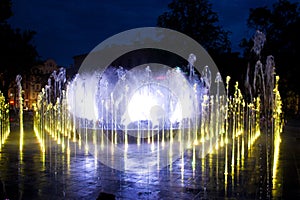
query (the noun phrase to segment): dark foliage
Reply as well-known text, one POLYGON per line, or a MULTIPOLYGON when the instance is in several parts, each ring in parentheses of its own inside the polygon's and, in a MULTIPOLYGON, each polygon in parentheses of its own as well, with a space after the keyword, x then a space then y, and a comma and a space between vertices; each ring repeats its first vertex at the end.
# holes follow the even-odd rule
POLYGON ((219 21, 217 13, 212 11, 212 5, 206 0, 173 0, 168 6, 170 10, 164 13, 158 17, 157 25, 160 27, 169 28, 186 34, 198 42, 210 53, 219 54, 230 51, 230 42, 228 38, 229 32, 225 31, 218 23, 219 21))
POLYGON ((0 85, 0 89, 6 97, 9 85, 12 80, 14 80, 17 74, 23 74, 29 71, 29 68, 33 66, 37 62, 38 54, 35 47, 32 42, 35 32, 30 30, 22 31, 19 29, 14 29, 7 23, 7 19, 12 16, 11 5, 11 0, 1 0, 0 3, 0 58, 0 79, 1 83, 0 85))

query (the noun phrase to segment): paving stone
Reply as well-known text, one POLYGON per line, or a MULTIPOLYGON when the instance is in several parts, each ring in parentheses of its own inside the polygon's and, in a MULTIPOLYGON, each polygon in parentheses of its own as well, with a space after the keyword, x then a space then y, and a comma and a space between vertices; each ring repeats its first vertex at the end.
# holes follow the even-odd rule
POLYGON ((250 152, 246 152, 244 161, 235 159, 235 165, 231 165, 231 152, 232 144, 228 145, 228 175, 225 177, 225 150, 221 148, 218 153, 209 155, 202 159, 197 157, 193 170, 192 159, 192 152, 188 150, 184 157, 184 168, 181 168, 182 159, 178 159, 170 166, 165 167, 158 171, 142 174, 122 172, 108 167, 98 161, 90 154, 86 154, 73 143, 71 155, 67 155, 55 141, 49 140, 45 155, 41 153, 39 145, 32 129, 27 128, 24 133, 24 146, 22 155, 19 150, 19 136, 18 129, 13 130, 0 150, 0 199, 8 198, 13 199, 97 199, 101 192, 112 194, 118 199, 246 199, 265 199, 270 195, 277 199, 288 199, 295 196, 300 198, 299 176, 300 168, 300 151, 299 138, 300 121, 296 121, 286 128, 282 136, 279 164, 276 187, 266 183, 266 157, 263 150, 267 148, 263 135, 257 140, 250 152))

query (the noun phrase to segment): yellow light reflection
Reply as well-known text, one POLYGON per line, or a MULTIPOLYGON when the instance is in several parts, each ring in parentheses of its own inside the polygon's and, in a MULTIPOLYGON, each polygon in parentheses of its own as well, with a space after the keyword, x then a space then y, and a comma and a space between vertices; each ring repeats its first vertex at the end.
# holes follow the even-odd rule
POLYGON ((97 166, 98 158, 98 144, 97 140, 98 142, 97 137, 97 132, 95 127, 94 125, 93 132, 93 137, 94 151, 94 156, 95 160, 94 158, 95 163, 95 167, 97 166))
POLYGON ((24 134, 23 129, 20 129, 20 135, 19 148, 20 154, 23 150, 23 146, 24 134))
POLYGON ((70 148, 67 148, 67 153, 66 151, 67 155, 67 171, 70 172, 70 157, 71 151, 70 153, 70 148))
POLYGON ((277 175, 278 168, 278 164, 280 149, 281 137, 280 135, 282 131, 283 125, 283 120, 281 116, 282 112, 282 103, 278 88, 278 86, 279 76, 276 76, 276 79, 274 91, 273 91, 275 95, 274 107, 274 112, 273 116, 274 120, 274 144, 273 142, 274 147, 272 175, 272 185, 273 189, 276 189, 277 175))

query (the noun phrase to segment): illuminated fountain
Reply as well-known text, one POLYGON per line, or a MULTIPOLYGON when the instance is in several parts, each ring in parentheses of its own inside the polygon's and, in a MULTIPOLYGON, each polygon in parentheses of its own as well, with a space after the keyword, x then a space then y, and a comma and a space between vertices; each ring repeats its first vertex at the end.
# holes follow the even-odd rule
MULTIPOLYGON (((273 150, 267 152, 271 159, 267 164, 273 166, 268 173, 272 172, 272 179, 276 179, 276 168, 279 154, 280 134, 282 130, 281 101, 278 89, 278 77, 275 77, 273 57, 269 56, 264 66, 259 59, 252 72, 248 67, 245 85, 251 97, 247 99, 239 87, 239 83, 234 83, 234 91, 229 91, 230 77, 223 81, 219 72, 212 74, 209 66, 201 66, 201 72, 193 68, 196 58, 195 54, 189 54, 187 66, 171 68, 161 64, 151 63, 134 67, 130 69, 122 67, 109 67, 102 73, 96 71, 91 74, 77 74, 75 78, 67 83, 63 69, 53 73, 48 79, 48 83, 39 95, 34 116, 34 128, 41 145, 41 150, 45 153, 47 140, 53 139, 61 146, 61 150, 69 155, 71 151, 71 146, 74 145, 86 154, 92 154, 96 160, 114 169, 127 172, 143 173, 160 169, 167 166, 171 172, 173 162, 179 159, 181 163, 181 178, 184 179, 184 162, 187 150, 192 153, 192 170, 195 174, 197 162, 205 158, 207 154, 217 153, 222 147, 224 150, 224 183, 226 192, 229 181, 234 188, 234 178, 244 167, 245 162, 257 140, 265 130, 268 137, 267 144, 272 146, 273 150), (275 140, 270 140, 266 126, 270 126, 275 140), (221 92, 221 85, 225 83, 226 92, 221 92), (269 119, 270 124, 262 123, 262 119, 269 119), (212 85, 217 91, 211 91, 212 85)), ((258 34, 254 50, 259 54, 264 42, 262 35, 258 34)))
POLYGON ((10 133, 10 129, 9 114, 9 104, 5 102, 5 98, 2 92, 0 92, 0 151, 2 148, 2 146, 5 142, 10 133))
POLYGON ((20 152, 22 155, 23 145, 24 132, 23 119, 23 105, 22 88, 21 82, 22 78, 21 75, 17 75, 15 80, 17 85, 18 90, 19 108, 19 119, 20 135, 20 142, 19 146, 20 152))
MULTIPOLYGON (((256 104, 251 103, 247 106, 236 83, 234 97, 219 95, 219 85, 222 81, 220 74, 216 74, 214 83, 208 66, 203 67, 202 76, 191 72, 194 56, 190 56, 189 63, 189 73, 185 73, 181 68, 170 68, 162 65, 154 64, 141 65, 129 70, 120 67, 116 68, 110 66, 102 76, 96 73, 91 76, 77 75, 67 86, 67 92, 60 87, 65 81, 64 72, 60 72, 60 76, 52 74, 47 85, 39 95, 35 115, 35 130, 40 141, 42 150, 45 151, 44 146, 47 132, 62 146, 62 150, 69 152, 70 142, 77 142, 80 149, 83 145, 85 153, 91 153, 103 163, 116 169, 128 171, 141 164, 140 168, 148 171, 168 166, 172 169, 172 162, 180 157, 184 161, 184 150, 191 149, 196 154, 203 158, 226 144, 226 149, 229 142, 234 147, 237 139, 237 155, 239 160, 245 156, 246 140, 249 150, 259 135, 259 100, 255 100, 256 104), (217 84, 217 93, 214 95, 209 93, 211 84, 217 84), (247 127, 248 131, 243 130, 247 127), (248 124, 244 124, 246 120, 248 124)), ((232 157, 234 167, 235 152, 232 157)), ((229 76, 226 81, 228 90, 229 76)))
MULTIPOLYGON (((142 160, 146 160, 146 170, 159 169, 168 165, 178 158, 183 157, 185 149, 190 149, 205 143, 210 144, 201 146, 201 155, 204 156, 214 148, 218 135, 209 131, 215 120, 219 120, 220 114, 217 118, 209 113, 214 112, 214 101, 209 99, 209 93, 211 82, 211 73, 207 65, 203 70, 205 76, 201 77, 192 69, 196 58, 192 53, 189 59, 189 73, 185 73, 180 67, 172 68, 157 64, 141 65, 129 70, 119 67, 110 67, 100 76, 96 71, 92 76, 78 75, 68 84, 65 92, 62 86, 65 81, 65 73, 61 72, 52 74, 46 86, 39 95, 35 111, 35 130, 41 143, 41 147, 43 151, 47 132, 60 144, 69 151, 70 141, 77 142, 79 147, 84 146, 84 152, 93 154, 108 166, 122 170, 128 170, 142 160)), ((218 84, 222 81, 220 75, 215 79, 218 84)), ((217 103, 216 109, 221 104, 217 103)))
MULTIPOLYGON (((67 88, 67 93, 59 86, 66 80, 63 75, 59 77, 55 72, 50 78, 47 85, 39 95, 35 115, 35 128, 38 137, 43 145, 46 131, 49 132, 56 141, 64 148, 69 146, 70 138, 74 142, 78 142, 80 147, 83 143, 86 153, 91 152, 103 162, 112 162, 111 157, 118 157, 112 161, 118 164, 106 163, 114 168, 124 167, 118 160, 128 163, 134 163, 138 161, 124 161, 124 156, 136 160, 145 159, 145 155, 150 152, 149 162, 154 163, 151 170, 166 166, 170 163, 169 157, 181 156, 186 148, 191 148, 193 144, 197 145, 199 136, 196 130, 199 126, 197 121, 208 114, 208 107, 205 113, 200 115, 201 104, 209 104, 208 98, 204 97, 209 89, 203 87, 199 76, 193 74, 186 77, 180 68, 172 69, 168 67, 151 64, 136 67, 130 70, 126 70, 121 67, 117 68, 110 67, 101 77, 96 73, 91 76, 77 75, 67 88), (130 155, 130 151, 135 153, 130 155)), ((212 140, 206 132, 207 140, 212 140)), ((193 70, 190 62, 189 71, 193 70)), ((207 127, 210 121, 206 120, 207 127)), ((210 73, 207 66, 205 70, 210 73)), ((201 154, 206 155, 207 151, 201 154)))

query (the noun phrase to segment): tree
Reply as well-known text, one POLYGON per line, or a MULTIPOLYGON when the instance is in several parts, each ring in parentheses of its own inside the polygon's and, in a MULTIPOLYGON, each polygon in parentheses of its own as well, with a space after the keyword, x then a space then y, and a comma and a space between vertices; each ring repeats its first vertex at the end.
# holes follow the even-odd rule
MULTIPOLYGON (((273 55, 275 59, 276 73, 280 75, 280 86, 279 88, 284 102, 287 102, 290 93, 298 95, 300 94, 299 81, 300 68, 294 63, 298 63, 298 58, 300 51, 300 37, 299 39, 300 31, 300 17, 299 8, 297 3, 292 3, 286 0, 279 0, 278 2, 274 3, 272 9, 265 7, 250 9, 250 13, 247 22, 249 29, 253 31, 260 30, 266 35, 266 41, 261 53, 262 56, 261 61, 266 60, 267 55, 273 55)), ((253 65, 253 61, 258 59, 251 59, 255 57, 253 52, 250 51, 253 44, 252 38, 248 39, 244 38, 240 46, 244 48, 244 56, 248 58, 249 62, 253 65)), ((284 103, 285 109, 287 111, 288 103, 284 103)))
POLYGON ((0 81, 1 79, 0 89, 7 98, 7 93, 10 82, 14 80, 17 74, 25 73, 29 71, 28 69, 33 66, 37 62, 38 54, 35 47, 32 43, 32 40, 36 32, 28 30, 23 32, 19 29, 14 30, 6 21, 12 16, 11 5, 11 0, 1 0, 0 3, 0 58, 0 81))
POLYGON ((9 0, 1 0, 0 5, 0 23, 4 22, 9 18, 12 16, 11 3, 11 1, 9 0))
POLYGON ((212 11, 212 5, 206 0, 173 0, 168 6, 170 10, 164 13, 158 17, 157 25, 160 27, 169 28, 186 34, 201 44, 209 53, 214 54, 219 54, 230 51, 230 42, 228 38, 229 32, 224 31, 222 27, 217 24, 219 22, 218 17, 216 13, 212 11))

